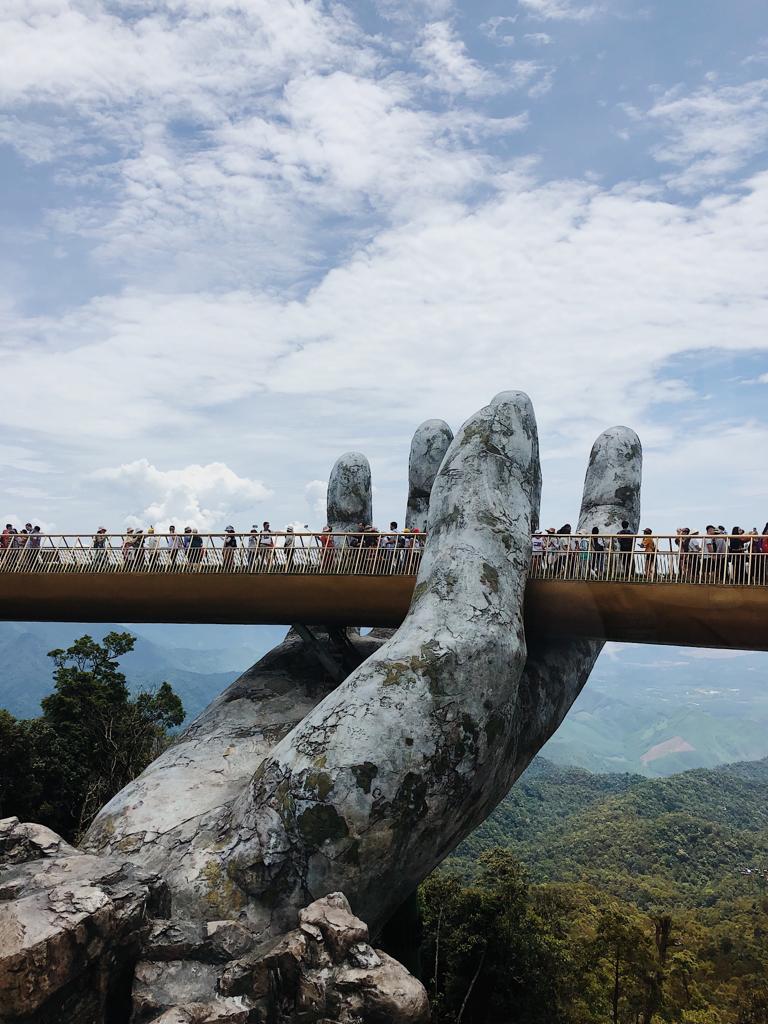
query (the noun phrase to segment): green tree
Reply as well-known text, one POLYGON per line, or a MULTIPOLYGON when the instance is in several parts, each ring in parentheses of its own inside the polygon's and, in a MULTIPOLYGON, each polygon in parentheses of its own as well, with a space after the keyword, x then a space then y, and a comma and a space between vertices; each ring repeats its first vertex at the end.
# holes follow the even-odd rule
POLYGON ((5 709, 0 709, 0 819, 12 814, 28 817, 31 809, 36 806, 33 764, 33 743, 31 731, 28 723, 18 720, 5 709))
POLYGON ((0 727, 15 739, 18 761, 0 783, 0 799, 5 812, 40 821, 70 840, 78 840, 102 805, 143 770, 169 742, 169 730, 182 723, 184 716, 183 704, 168 683, 163 683, 155 693, 141 692, 132 699, 124 675, 119 668, 118 659, 133 649, 136 639, 128 633, 111 632, 99 644, 86 634, 70 647, 49 652, 55 666, 53 692, 42 701, 42 717, 30 722, 0 721, 0 727), (20 765, 26 765, 33 799, 22 799, 16 781, 20 765))
POLYGON ((462 1024, 556 1024, 567 1019, 563 996, 567 989, 571 967, 563 934, 559 934, 553 919, 560 915, 552 900, 545 906, 539 908, 520 867, 507 850, 490 850, 480 855, 476 877, 468 885, 455 876, 435 874, 424 883, 421 892, 425 939, 421 958, 433 999, 435 1021, 462 1024))

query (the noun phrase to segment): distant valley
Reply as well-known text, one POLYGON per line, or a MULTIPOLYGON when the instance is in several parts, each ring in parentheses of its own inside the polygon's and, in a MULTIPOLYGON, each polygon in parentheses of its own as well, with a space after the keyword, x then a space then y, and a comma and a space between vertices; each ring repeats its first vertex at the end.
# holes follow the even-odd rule
MULTIPOLYGON (((559 730, 541 753, 555 764, 578 766, 597 773, 628 772, 651 777, 668 775, 688 769, 762 758, 768 755, 768 655, 608 644, 590 680, 559 730)), ((189 722, 223 689, 283 638, 287 627, 149 624, 0 623, 0 705, 20 717, 35 717, 39 712, 39 701, 52 689, 52 665, 46 653, 54 647, 65 647, 85 632, 98 639, 111 629, 127 629, 139 637, 134 651, 123 660, 123 668, 133 689, 152 687, 167 679, 182 698, 189 722)))

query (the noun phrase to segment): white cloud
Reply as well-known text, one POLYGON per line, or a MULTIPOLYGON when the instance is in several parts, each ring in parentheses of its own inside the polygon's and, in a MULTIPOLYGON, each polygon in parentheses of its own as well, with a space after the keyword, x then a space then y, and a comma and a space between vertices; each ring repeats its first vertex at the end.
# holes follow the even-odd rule
POLYGON ((722 86, 708 84, 691 93, 685 93, 679 88, 667 92, 656 101, 646 116, 664 129, 667 141, 655 147, 653 153, 658 161, 676 165, 680 169, 669 176, 669 183, 684 191, 692 191, 718 184, 738 170, 755 155, 763 152, 768 144, 768 79, 760 79, 737 86, 722 86))
POLYGON ((525 41, 537 46, 545 46, 551 44, 552 38, 549 34, 542 32, 535 33, 529 33, 524 35, 525 41))
POLYGON ((563 20, 586 21, 595 16, 601 10, 600 6, 594 4, 584 5, 572 0, 519 0, 520 4, 533 16, 546 20, 563 20))
MULTIPOLYGON (((91 478, 119 489, 129 502, 132 509, 125 517, 126 524, 145 527, 151 525, 164 530, 171 522, 178 527, 189 525, 205 531, 221 529, 239 514, 254 519, 254 507, 273 495, 261 481, 240 477, 223 462, 204 465, 189 465, 181 469, 159 470, 146 459, 138 459, 133 462, 94 472, 91 478)), ((248 528, 242 524, 232 523, 239 532, 248 528)))
POLYGON ((414 55, 426 69, 426 83, 435 88, 451 93, 465 93, 469 95, 483 95, 495 90, 497 86, 494 76, 484 67, 468 56, 465 45, 456 33, 455 28, 447 21, 437 21, 426 25, 420 46, 414 51, 414 55))
POLYGON ((488 19, 480 25, 481 31, 490 39, 499 46, 510 46, 514 45, 515 39, 515 35, 508 30, 517 22, 517 16, 496 16, 488 19))

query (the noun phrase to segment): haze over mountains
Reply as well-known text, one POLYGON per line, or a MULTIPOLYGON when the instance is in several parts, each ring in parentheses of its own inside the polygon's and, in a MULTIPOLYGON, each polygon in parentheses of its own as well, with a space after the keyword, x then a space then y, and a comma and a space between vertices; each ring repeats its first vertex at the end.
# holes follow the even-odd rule
MULTIPOLYGON (((768 655, 608 644, 587 686, 555 736, 545 747, 542 755, 557 764, 579 766, 594 772, 632 772, 648 776, 663 776, 687 769, 768 756, 768 655)), ((66 647, 86 632, 98 639, 111 630, 128 629, 138 637, 134 652, 122 659, 124 670, 133 689, 152 687, 167 679, 182 698, 190 721, 225 687, 283 638, 286 627, 152 624, 4 623, 0 623, 0 706, 23 718, 39 714, 39 702, 52 688, 52 664, 46 653, 54 647, 66 647)))

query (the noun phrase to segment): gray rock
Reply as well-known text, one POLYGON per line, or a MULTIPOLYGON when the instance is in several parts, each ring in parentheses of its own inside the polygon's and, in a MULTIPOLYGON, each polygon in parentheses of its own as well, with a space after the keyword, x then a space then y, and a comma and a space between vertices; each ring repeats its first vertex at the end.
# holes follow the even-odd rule
POLYGON ((403 968, 399 963, 382 951, 377 951, 378 966, 366 967, 351 966, 343 968, 336 974, 332 991, 337 1000, 330 1001, 330 1007, 341 1019, 350 1018, 345 1003, 352 1005, 366 1024, 424 1024, 430 1020, 429 1004, 424 987, 403 968))
POLYGON ((299 926, 312 926, 319 931, 335 963, 339 963, 344 960, 352 946, 367 942, 369 935, 367 925, 352 914, 351 908, 343 893, 335 892, 316 901, 299 913, 299 926))
POLYGON ((205 941, 202 922, 192 921, 177 918, 173 920, 160 920, 153 923, 144 945, 144 956, 151 961, 170 961, 182 959, 204 959, 205 941))
POLYGON ((372 524, 372 495, 370 466, 366 457, 358 452, 348 452, 340 457, 333 466, 329 481, 327 496, 327 522, 333 532, 346 532, 355 531, 359 524, 372 524))
POLYGON ((269 1012, 268 1019, 275 1024, 320 1024, 331 1020, 345 1024, 425 1024, 429 1019, 428 1001, 424 987, 399 964, 380 951, 376 951, 356 937, 368 930, 353 914, 343 894, 334 893, 300 911, 301 927, 288 932, 263 953, 251 955, 226 969, 219 981, 219 990, 227 996, 237 995, 258 1012, 269 1012))
POLYGON ((243 1004, 243 1000, 237 997, 233 998, 218 997, 214 1002, 200 1003, 190 1003, 167 1010, 153 1020, 152 1024, 246 1024, 253 1019, 251 1015, 251 1009, 243 1004))
POLYGON ((214 965, 193 961, 141 961, 136 966, 133 987, 133 1013, 130 1024, 140 1024, 152 1020, 164 1011, 191 1003, 209 1003, 215 998, 219 968, 214 965))
POLYGON ((241 924, 233 920, 206 922, 206 955, 214 960, 222 962, 236 959, 243 956, 253 947, 254 941, 253 934, 241 924))
POLYGON ((17 817, 11 817, 0 820, 0 864, 26 863, 31 860, 47 857, 70 855, 78 852, 60 836, 44 826, 33 823, 21 823, 17 817))
POLYGON ((12 892, 12 899, 0 902, 0 1022, 16 1021, 106 1024, 107 1008, 130 974, 148 929, 148 914, 168 913, 167 890, 161 880, 151 872, 118 858, 83 855, 46 829, 36 826, 3 822, 6 858, 0 868, 3 885, 12 892), (33 855, 22 863, 16 859, 23 848, 33 855))
POLYGON ((408 483, 408 498, 405 525, 408 529, 418 528, 422 533, 426 528, 432 487, 442 462, 453 438, 453 432, 445 421, 437 419, 430 419, 421 424, 417 429, 412 440, 409 458, 408 483))

